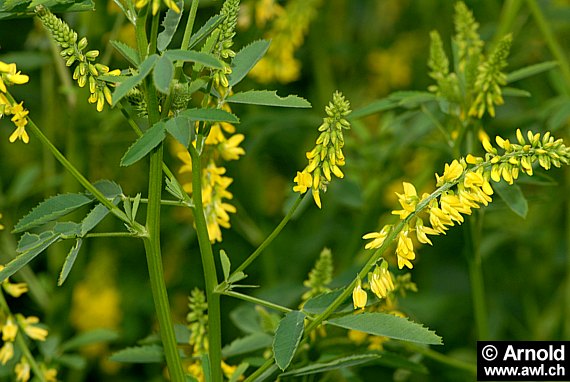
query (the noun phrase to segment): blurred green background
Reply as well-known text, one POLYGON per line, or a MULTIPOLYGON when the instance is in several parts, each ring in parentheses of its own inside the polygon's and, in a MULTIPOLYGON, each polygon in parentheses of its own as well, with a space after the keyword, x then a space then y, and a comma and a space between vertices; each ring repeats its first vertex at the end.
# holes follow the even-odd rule
MULTIPOLYGON (((245 135, 246 157, 227 166, 237 212, 231 219, 231 229, 223 230, 223 242, 214 245, 214 253, 223 248, 235 264, 246 258, 280 221, 294 197, 292 177, 306 165, 305 152, 313 146, 325 107, 335 89, 343 91, 355 110, 398 90, 426 90, 431 81, 427 67, 430 30, 438 30, 450 55, 454 1, 371 0, 287 1, 243 0, 235 50, 258 38, 271 38, 279 46, 283 62, 273 61, 274 75, 255 75, 238 85, 238 90, 276 88, 281 95, 298 94, 313 103, 313 109, 290 111, 259 107, 232 107, 242 122, 236 129, 245 135), (290 29, 275 27, 290 9, 290 29), (299 47, 292 42, 301 35, 299 47)), ((324 246, 332 250, 335 267, 334 287, 348 282, 365 258, 361 236, 395 220, 390 210, 398 208, 395 192, 401 192, 401 181, 413 182, 421 193, 434 189, 434 174, 454 158, 431 121, 417 109, 400 108, 353 121, 353 129, 347 133, 345 179, 333 182, 322 199, 324 208, 319 211, 308 198, 281 235, 248 271, 248 283, 263 286, 254 293, 285 305, 296 306, 305 289, 302 284, 324 246)), ((567 169, 556 169, 518 182, 530 204, 526 220, 516 215, 497 197, 483 212, 481 244, 490 340, 570 340, 570 174, 567 169)), ((63 339, 92 328, 107 327, 120 333, 119 340, 85 350, 89 365, 82 371, 67 369, 61 372, 61 380, 110 381, 160 380, 160 367, 153 365, 133 368, 105 360, 110 352, 135 343, 156 329, 142 243, 126 239, 86 241, 68 281, 60 288, 55 284, 70 243, 59 243, 30 265, 47 296, 30 296, 12 301, 17 311, 40 315, 52 334, 63 339)), ((143 161, 127 168, 119 167, 119 160, 135 137, 117 110, 98 112, 87 101, 87 90, 70 86, 71 73, 63 73, 45 33, 36 21, 28 18, 0 21, 0 61, 17 63, 19 69, 30 76, 29 84, 12 88, 15 99, 24 100, 33 120, 90 180, 113 179, 130 195, 147 191, 147 164, 143 161)), ((419 291, 399 300, 399 310, 441 334, 446 344, 436 350, 474 363, 477 338, 465 252, 467 223, 433 239, 434 246, 419 248, 412 275, 419 291)), ((30 144, 7 142, 12 130, 9 120, 0 120, 0 210, 6 230, 1 232, 1 259, 4 264, 13 255, 17 238, 9 233, 15 222, 45 197, 58 193, 82 191, 32 135, 30 144)), ((531 92, 532 98, 507 98, 494 119, 485 115, 481 124, 490 136, 513 137, 515 130, 551 131, 557 137, 568 137, 570 119, 570 88, 557 69, 518 82, 516 86, 531 92)), ((481 37, 490 44, 506 31, 514 34, 507 72, 554 58, 525 1, 465 1, 480 24, 481 37), (514 3, 521 5, 511 19, 503 10, 514 3)), ((164 266, 175 321, 185 323, 189 291, 203 285, 200 258, 189 212, 166 205, 162 213, 164 266)), ((134 46, 133 28, 110 1, 96 1, 96 12, 63 15, 73 28, 89 39, 90 49, 100 49, 102 61, 114 69, 128 66, 107 42, 117 39, 134 46)), ((423 360, 431 374, 410 374, 376 366, 365 367, 354 380, 388 379, 418 381, 469 380, 473 377, 429 360, 423 360)), ((538 1, 547 20, 566 53, 570 47, 570 0, 538 1)), ((224 343, 242 335, 228 314, 240 304, 236 300, 222 298, 224 343)), ((222 1, 204 1, 198 13, 197 26, 219 11, 222 1)), ((102 232, 122 229, 118 222, 108 218, 98 229, 102 232)), ((181 165, 172 151, 165 161, 174 169, 181 165)))

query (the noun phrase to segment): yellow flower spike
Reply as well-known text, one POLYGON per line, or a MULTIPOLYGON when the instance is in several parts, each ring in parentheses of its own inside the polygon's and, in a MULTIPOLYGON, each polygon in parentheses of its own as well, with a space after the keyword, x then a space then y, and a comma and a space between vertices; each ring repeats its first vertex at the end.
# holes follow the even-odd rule
POLYGON ((448 182, 452 182, 459 178, 462 174, 464 170, 463 166, 456 159, 450 164, 445 164, 443 176, 439 177, 436 173, 437 186, 440 186, 448 182))
POLYGON ((405 266, 412 270, 413 266, 410 260, 415 260, 415 254, 413 250, 413 245, 412 241, 408 236, 408 229, 405 229, 398 234, 398 242, 396 252, 398 260, 398 266, 400 270, 405 266))
POLYGON ((497 152, 496 148, 493 147, 488 139, 484 139, 482 142, 482 144, 486 152, 492 154, 497 154, 497 152))
POLYGON ((367 295, 366 291, 362 290, 361 282, 360 278, 357 282, 357 284, 352 293, 353 303, 354 309, 364 309, 366 305, 367 301, 367 295))
POLYGON ((13 358, 14 354, 14 346, 13 342, 5 342, 1 349, 0 350, 0 364, 5 365, 13 358))
POLYGON ((294 178, 294 182, 298 184, 292 188, 294 192, 298 192, 302 194, 306 192, 308 188, 312 188, 312 177, 310 173, 305 171, 301 172, 297 172, 297 176, 294 178))
POLYGON ((45 341, 45 340, 49 332, 45 329, 34 325, 39 323, 39 318, 35 316, 30 316, 26 318, 18 314, 18 321, 22 327, 27 336, 35 340, 41 341, 45 341))
POLYGON ((369 273, 368 276, 369 284, 372 292, 380 299, 386 298, 389 292, 393 291, 395 289, 392 277, 390 273, 387 268, 387 264, 384 260, 381 266, 376 266, 373 272, 369 273))

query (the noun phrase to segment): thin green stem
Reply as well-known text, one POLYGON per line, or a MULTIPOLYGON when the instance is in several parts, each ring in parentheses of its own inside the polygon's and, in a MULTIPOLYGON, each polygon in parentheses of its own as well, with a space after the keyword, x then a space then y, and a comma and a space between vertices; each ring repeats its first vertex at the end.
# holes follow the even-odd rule
POLYGON ((236 273, 244 271, 263 251, 279 234, 289 221, 297 209, 303 199, 303 195, 299 195, 299 196, 286 215, 279 224, 273 231, 260 245, 249 257, 234 270, 230 277, 236 274, 236 273))
POLYGON ((130 238, 139 236, 135 233, 125 232, 99 232, 97 233, 89 233, 84 236, 86 238, 94 238, 113 237, 128 237, 130 238))
POLYGON ((459 360, 433 350, 433 349, 423 346, 418 345, 407 341, 404 345, 406 349, 413 352, 421 354, 433 360, 448 366, 458 369, 466 371, 472 374, 477 374, 477 367, 476 365, 459 360))
POLYGON ((527 4, 536 23, 545 40, 546 43, 552 54, 559 63, 561 72, 567 88, 570 92, 570 64, 564 50, 558 41, 551 27, 551 24, 546 19, 541 9, 536 0, 527 0, 527 4))
POLYGON ((194 203, 194 217, 202 261, 205 281, 205 285, 208 307, 208 328, 209 354, 211 369, 211 382, 222 382, 221 363, 221 317, 220 308, 220 295, 215 292, 218 282, 214 257, 208 233, 207 223, 205 218, 202 197, 202 178, 201 159, 196 149, 191 144, 189 150, 191 156, 192 164, 192 196, 194 203))
MULTIPOLYGON (((120 208, 115 205, 108 199, 71 164, 67 159, 51 142, 43 133, 33 121, 32 119, 28 118, 27 129, 39 139, 41 143, 49 149, 54 156, 67 171, 89 192, 102 204, 109 209, 111 213, 130 226, 135 230, 142 233, 141 227, 137 227, 135 223, 133 224, 120 208)), ((6 93, 12 103, 13 99, 9 93, 6 93)))
POLYGON ((292 309, 257 298, 234 291, 229 290, 221 293, 221 294, 239 299, 258 305, 266 307, 284 313, 288 313, 292 311, 292 309))
MULTIPOLYGON (((160 333, 167 365, 169 371, 170 379, 175 382, 185 382, 185 377, 178 350, 171 315, 164 275, 161 252, 160 235, 160 221, 163 166, 163 145, 161 144, 150 153, 148 200, 146 223, 148 235, 144 240, 150 283, 156 312, 160 328, 160 333)), ((151 81, 147 80, 144 87, 144 91, 146 98, 149 126, 154 125, 160 118, 158 99, 155 89, 151 81)), ((143 8, 137 20, 136 32, 139 54, 142 59, 146 54, 145 50, 148 45, 146 33, 146 21, 149 5, 143 8)), ((158 28, 158 15, 153 18, 151 34, 151 53, 156 49, 156 36, 158 28)))

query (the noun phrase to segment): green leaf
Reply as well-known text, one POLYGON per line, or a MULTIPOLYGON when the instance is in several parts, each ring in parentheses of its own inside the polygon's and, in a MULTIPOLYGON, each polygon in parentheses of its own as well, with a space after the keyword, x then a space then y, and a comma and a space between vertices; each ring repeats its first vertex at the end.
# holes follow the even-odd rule
POLYGON ((124 14, 133 25, 134 26, 136 25, 137 13, 136 9, 135 8, 135 4, 133 1, 129 1, 125 2, 122 0, 113 0, 114 3, 121 9, 124 14))
POLYGON ((81 224, 75 222, 67 221, 65 222, 57 222, 53 229, 54 233, 59 234, 62 239, 74 238, 80 235, 81 229, 81 224))
POLYGON ((280 374, 281 377, 292 376, 300 376, 314 374, 337 369, 360 365, 380 358, 380 354, 361 354, 359 355, 354 355, 337 359, 329 362, 321 363, 313 363, 307 366, 280 374))
POLYGON ((164 55, 173 61, 193 62, 198 63, 204 66, 216 69, 223 69, 223 63, 217 58, 213 55, 206 53, 187 50, 169 50, 164 53, 164 55))
POLYGON ((87 363, 86 359, 82 356, 77 354, 63 354, 57 358, 58 362, 62 364, 62 365, 71 369, 78 370, 85 370, 87 363))
POLYGON ((17 223, 13 230, 14 233, 22 232, 55 220, 72 212, 83 206, 92 202, 92 199, 84 194, 64 194, 51 197, 43 201, 17 223))
POLYGON ((506 79, 508 83, 514 82, 525 78, 530 77, 535 75, 552 69, 558 66, 558 62, 554 61, 549 61, 541 63, 532 65, 514 71, 508 74, 506 79))
POLYGON ((268 49, 271 41, 263 40, 258 40, 246 46, 239 51, 234 58, 231 65, 232 71, 228 79, 230 87, 238 83, 244 78, 260 59, 264 56, 268 49))
POLYGON ((83 237, 102 221, 109 213, 109 210, 102 204, 97 204, 86 216, 81 223, 81 227, 80 236, 83 237))
POLYGON ((236 93, 226 98, 226 102, 231 103, 238 103, 281 107, 304 108, 310 108, 311 104, 306 100, 295 95, 290 95, 286 97, 281 97, 277 95, 276 91, 262 90, 251 90, 249 91, 236 93))
POLYGON ((191 49, 197 44, 201 41, 213 31, 223 20, 225 16, 219 15, 212 16, 197 32, 192 35, 190 40, 187 49, 191 49))
POLYGON ((209 108, 202 108, 200 109, 188 109, 183 111, 178 115, 186 117, 193 121, 221 122, 235 123, 239 123, 239 119, 233 114, 221 109, 209 108))
POLYGON ((165 180, 166 186, 166 190, 172 195, 179 200, 183 201, 185 200, 187 195, 182 186, 175 178, 169 179, 171 178, 166 177, 165 180))
MULTIPOLYGON (((320 314, 330 306, 333 301, 337 298, 343 293, 343 289, 338 289, 333 291, 325 293, 320 294, 310 299, 304 304, 302 309, 305 313, 310 314, 320 314)), ((352 305, 346 305, 348 306, 340 311, 353 311, 352 305)))
POLYGON ((153 72, 153 79, 156 89, 162 93, 168 94, 171 82, 173 78, 174 74, 174 66, 171 60, 167 56, 163 56, 158 59, 155 65, 153 72))
POLYGON ((118 333, 110 329, 98 328, 81 333, 72 338, 61 345, 61 351, 66 352, 72 350, 81 348, 81 347, 97 343, 106 342, 116 341, 119 337, 118 333))
POLYGON ((501 91, 502 95, 506 97, 531 97, 531 93, 525 90, 520 89, 511 87, 505 87, 501 89, 501 91))
POLYGON ((113 47, 128 61, 135 67, 139 67, 140 63, 140 59, 137 51, 133 48, 123 42, 119 41, 112 40, 110 42, 113 47))
POLYGON ((242 362, 235 370, 230 377, 228 382, 238 382, 247 369, 248 369, 249 365, 248 363, 242 362))
MULTIPOLYGON (((231 276, 227 281, 231 284, 239 281, 243 279, 247 278, 247 276, 244 272, 240 271, 231 276)), ((242 285, 241 285, 240 287, 247 287, 242 285)), ((235 285, 236 287, 239 285, 235 285)))
POLYGON ((36 6, 40 4, 49 9, 54 13, 89 11, 93 11, 95 6, 94 2, 91 0, 36 0, 32 1, 28 0, 20 0, 18 1, 4 1, 0 3, 0 20, 8 19, 18 17, 31 17, 35 16, 34 10, 36 6))
POLYGON ((303 334, 304 330, 304 322, 305 314, 299 311, 293 311, 286 314, 281 320, 276 331, 273 343, 273 350, 276 364, 281 370, 285 370, 290 365, 303 334))
POLYGON ((406 318, 398 317, 393 315, 382 313, 365 313, 349 315, 328 320, 327 323, 332 325, 354 330, 362 331, 369 334, 424 344, 441 345, 443 340, 432 331, 417 323, 410 321, 406 318))
POLYGON ((374 101, 366 106, 355 110, 347 117, 350 120, 354 120, 362 118, 379 112, 393 109, 399 107, 398 102, 388 98, 385 98, 374 101))
POLYGON ((22 251, 18 256, 5 265, 5 266, 0 272, 0 282, 11 276, 27 264, 52 244, 60 239, 60 235, 52 231, 46 231, 39 235, 34 235, 26 233, 18 245, 18 252, 22 251))
POLYGON ((438 97, 434 94, 429 92, 423 91, 398 91, 389 95, 389 99, 397 102, 398 106, 411 108, 412 107, 416 107, 420 104, 430 101, 435 101, 438 97))
POLYGON ((227 281, 230 274, 231 267, 231 263, 229 258, 224 250, 220 250, 220 258, 225 281, 227 281))
POLYGON ((117 352, 116 352, 109 357, 110 361, 129 363, 162 363, 164 358, 164 354, 162 346, 152 344, 154 345, 149 345, 133 347, 126 348, 117 352))
POLYGON ((113 107, 131 90, 141 83, 152 70, 158 58, 157 54, 153 54, 145 59, 140 65, 138 73, 129 78, 122 82, 117 87, 112 95, 112 105, 113 107))
POLYGON ((190 144, 193 139, 194 132, 193 128, 193 124, 189 123, 189 118, 184 116, 178 116, 168 120, 166 123, 166 131, 170 134, 183 145, 187 148, 190 144))
POLYGON ((130 166, 145 156, 162 142, 165 138, 165 122, 159 121, 149 129, 131 145, 121 160, 121 166, 130 166))
POLYGON ((528 202, 519 186, 515 184, 509 185, 505 182, 493 183, 493 188, 510 209, 516 214, 523 218, 526 218, 528 211, 528 202))
MULTIPOLYGON (((101 192, 107 199, 112 199, 122 194, 122 190, 121 186, 113 181, 105 179, 97 181, 93 184, 95 188, 101 192)), ((92 196, 89 192, 87 196, 92 196)))
POLYGON ((251 334, 236 339, 222 349, 222 353, 223 357, 231 357, 245 354, 268 348, 272 345, 273 338, 270 334, 258 332, 251 334))
POLYGON ((167 48, 171 41, 173 36, 177 29, 183 13, 183 1, 177 1, 177 5, 181 11, 177 12, 169 8, 163 20, 162 25, 164 29, 157 37, 157 48, 161 53, 167 48))
POLYGON ((78 238, 74 246, 70 250, 65 260, 61 271, 59 277, 58 282, 58 286, 63 285, 69 274, 74 264, 82 244, 82 239, 78 238))

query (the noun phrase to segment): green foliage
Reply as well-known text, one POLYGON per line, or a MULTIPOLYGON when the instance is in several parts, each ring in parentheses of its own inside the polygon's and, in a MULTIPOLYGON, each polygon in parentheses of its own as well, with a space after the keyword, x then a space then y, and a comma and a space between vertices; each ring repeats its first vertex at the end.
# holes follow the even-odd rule
POLYGON ((145 345, 143 346, 139 346, 126 348, 121 350, 114 353, 110 356, 110 360, 117 362, 130 363, 159 363, 163 362, 164 358, 164 353, 162 347, 158 345, 145 345))
MULTIPOLYGON (((165 51, 172 40, 173 36, 177 29, 180 21, 182 17, 183 11, 177 12, 171 9, 169 9, 166 13, 162 22, 162 25, 165 29, 157 35, 157 49, 161 52, 165 51)), ((183 9, 183 2, 178 1, 178 5, 181 10, 183 9)))
POLYGON ((122 158, 121 163, 122 166, 129 166, 135 163, 147 155, 163 141, 166 136, 165 132, 166 128, 166 124, 162 121, 157 123, 150 128, 134 143, 129 148, 122 158))
POLYGON ((230 87, 235 85, 245 78, 245 77, 252 69, 255 65, 265 54, 269 48, 270 42, 265 40, 258 40, 242 48, 234 57, 231 64, 232 72, 228 79, 230 87))
POLYGON ((49 9, 53 12, 72 12, 91 11, 94 9, 95 5, 94 1, 90 0, 27 0, 7 0, 0 3, 0 20, 18 17, 33 16, 35 8, 40 5, 49 9))
POLYGON ((273 352, 277 366, 282 370, 287 369, 291 362, 294 356, 301 339, 303 335, 305 315, 299 311, 293 311, 288 313, 282 318, 276 331, 273 343, 273 352))
POLYGON ((302 376, 326 372, 327 371, 335 370, 363 364, 377 359, 381 356, 377 354, 360 354, 340 358, 327 362, 317 362, 307 366, 289 371, 281 374, 282 377, 293 376, 302 376))
POLYGON ((407 319, 389 314, 379 313, 370 313, 366 312, 361 314, 349 315, 332 319, 328 321, 329 324, 342 327, 347 329, 356 330, 375 335, 424 344, 442 345, 442 338, 423 326, 407 319))
POLYGON ((300 108, 310 108, 311 104, 306 100, 301 97, 294 95, 290 95, 283 97, 278 96, 276 91, 262 90, 252 90, 244 92, 239 92, 227 97, 226 101, 230 103, 238 103, 269 106, 300 108))

